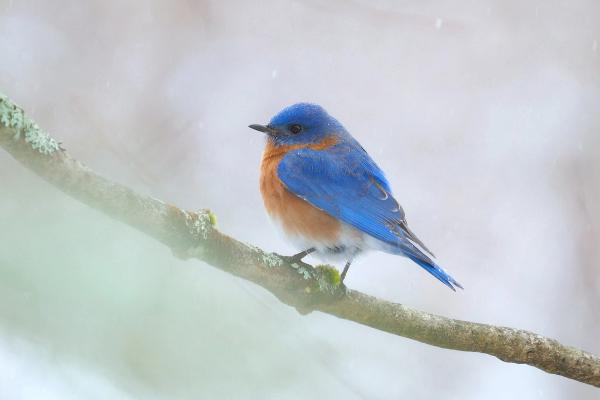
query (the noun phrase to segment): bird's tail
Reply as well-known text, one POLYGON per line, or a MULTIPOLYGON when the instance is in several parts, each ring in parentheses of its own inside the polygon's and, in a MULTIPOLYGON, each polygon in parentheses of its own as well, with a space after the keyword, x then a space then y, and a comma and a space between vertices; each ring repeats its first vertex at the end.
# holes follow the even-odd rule
POLYGON ((442 268, 440 267, 433 261, 427 257, 421 254, 415 254, 404 252, 404 255, 409 258, 420 266, 439 280, 447 286, 454 291, 456 291, 455 286, 463 290, 463 286, 459 283, 442 268))

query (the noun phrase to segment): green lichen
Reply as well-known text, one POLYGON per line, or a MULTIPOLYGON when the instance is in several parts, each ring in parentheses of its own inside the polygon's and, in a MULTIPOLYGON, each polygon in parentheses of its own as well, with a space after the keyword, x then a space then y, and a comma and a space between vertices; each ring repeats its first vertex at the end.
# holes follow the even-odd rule
POLYGON ((297 268, 298 273, 300 273, 306 281, 314 277, 312 271, 309 269, 303 266, 301 266, 297 268))
POLYGON ((302 275, 305 280, 310 280, 308 279, 314 278, 312 270, 312 268, 308 268, 305 266, 295 262, 293 262, 289 265, 294 269, 301 275, 302 275))
POLYGON ((217 218, 216 214, 214 214, 211 210, 207 210, 210 221, 211 226, 215 227, 217 224, 217 218))
POLYGON ((60 145, 55 139, 39 128, 37 124, 27 117, 22 109, 13 103, 5 96, 0 93, 0 124, 5 127, 13 129, 16 131, 14 139, 19 140, 22 138, 36 151, 43 154, 50 154, 60 149, 60 145))
POLYGON ((261 256, 263 263, 268 266, 267 267, 271 268, 280 267, 283 265, 283 261, 281 257, 274 253, 266 253, 261 251, 261 256))
POLYGON ((210 215, 210 211, 207 210, 203 210, 195 213, 189 212, 185 212, 186 224, 191 234, 195 237, 199 239, 207 240, 209 233, 213 226, 210 215))
POLYGON ((282 266, 284 262, 282 258, 278 254, 274 253, 266 253, 261 249, 255 246, 247 244, 248 248, 256 254, 260 261, 269 268, 274 268, 282 266))
POLYGON ((317 282, 319 286, 319 290, 322 292, 327 292, 332 293, 336 292, 339 288, 341 284, 341 278, 338 270, 333 267, 329 265, 319 265, 315 268, 317 272, 317 282))

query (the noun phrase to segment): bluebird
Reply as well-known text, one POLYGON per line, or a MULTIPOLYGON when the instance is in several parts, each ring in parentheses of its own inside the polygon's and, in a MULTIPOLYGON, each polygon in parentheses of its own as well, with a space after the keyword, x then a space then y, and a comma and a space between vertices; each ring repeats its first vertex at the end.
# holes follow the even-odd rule
POLYGON ((409 258, 451 289, 463 287, 432 260, 435 256, 415 234, 409 229, 403 209, 395 199, 389 184, 383 172, 354 137, 319 105, 307 103, 298 103, 285 108, 273 117, 267 125, 252 124, 248 127, 267 134, 266 146, 262 157, 260 177, 260 189, 267 212, 301 252, 292 257, 298 260, 313 252, 323 258, 341 258, 347 262, 340 276, 343 281, 354 258, 363 251, 378 250, 409 258))

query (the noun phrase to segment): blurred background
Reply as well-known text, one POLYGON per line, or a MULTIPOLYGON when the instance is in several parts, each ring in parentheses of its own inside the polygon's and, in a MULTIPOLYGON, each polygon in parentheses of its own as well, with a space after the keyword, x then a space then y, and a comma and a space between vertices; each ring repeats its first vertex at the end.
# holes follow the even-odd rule
MULTIPOLYGON (((600 355, 599 277, 600 191, 600 4, 596 1, 309 1, 0 1, 0 91, 17 101, 76 157, 106 177, 187 209, 212 208, 222 231, 267 250, 290 254, 294 251, 268 220, 258 190, 258 167, 265 139, 246 125, 265 122, 282 107, 303 100, 321 104, 350 130, 386 172, 413 228, 466 290, 455 294, 408 260, 382 254, 367 254, 354 263, 346 282, 349 287, 392 301, 450 317, 532 330, 600 355)), ((337 398, 352 399, 430 398, 457 399, 598 399, 598 389, 525 366, 504 363, 490 356, 435 348, 318 313, 301 316, 260 288, 195 261, 181 261, 153 240, 63 195, 0 151, 0 399, 188 399, 192 398, 273 399, 337 398)))

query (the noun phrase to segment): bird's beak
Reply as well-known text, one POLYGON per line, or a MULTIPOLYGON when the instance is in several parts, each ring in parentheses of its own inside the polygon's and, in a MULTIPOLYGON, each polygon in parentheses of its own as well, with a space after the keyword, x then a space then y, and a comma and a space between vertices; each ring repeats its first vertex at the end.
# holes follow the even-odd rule
POLYGON ((253 124, 248 126, 250 127, 249 128, 268 134, 269 136, 273 136, 277 133, 276 129, 268 126, 257 124, 253 124))

